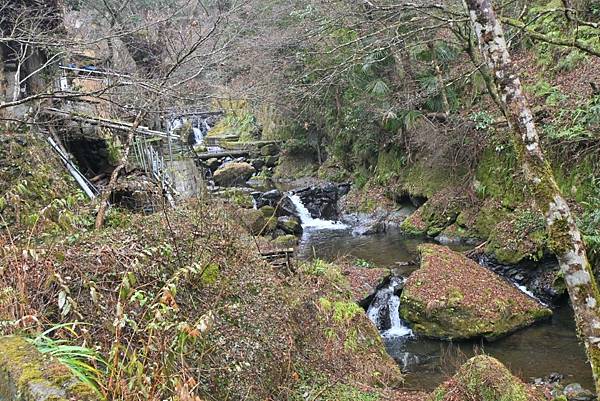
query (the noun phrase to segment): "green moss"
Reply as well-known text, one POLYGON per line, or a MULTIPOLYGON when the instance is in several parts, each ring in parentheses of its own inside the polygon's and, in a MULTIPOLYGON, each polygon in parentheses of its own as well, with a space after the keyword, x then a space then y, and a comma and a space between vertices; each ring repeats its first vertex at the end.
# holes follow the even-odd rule
POLYGON ((458 187, 464 171, 449 172, 447 168, 429 165, 426 160, 422 160, 411 165, 406 168, 400 181, 402 190, 416 196, 431 197, 441 190, 451 187, 458 187))
POLYGON ((2 196, 0 203, 3 217, 0 227, 10 226, 14 238, 20 238, 19 231, 26 231, 26 238, 33 234, 37 240, 82 229, 91 224, 91 219, 79 212, 87 201, 85 194, 79 190, 74 180, 67 172, 59 158, 50 149, 47 143, 32 135, 0 132, 0 134, 5 136, 0 144, 0 192, 2 196), (36 233, 30 232, 35 227, 36 233))
POLYGON ((570 249, 572 245, 571 241, 571 237, 569 231, 569 226, 568 222, 564 218, 554 222, 549 228, 548 237, 549 235, 549 247, 554 253, 559 255, 564 253, 570 249))
POLYGON ((217 264, 213 263, 212 263, 210 264, 209 264, 204 268, 200 277, 201 282, 205 285, 210 285, 214 284, 217 280, 220 272, 220 268, 217 264))
POLYGON ((437 388, 428 399, 432 401, 468 400, 489 401, 531 401, 544 399, 542 395, 529 391, 523 382, 511 374, 509 370, 497 360, 486 355, 479 355, 472 358, 463 365, 452 379, 437 388))
POLYGON ((427 231, 427 224, 423 221, 421 208, 419 209, 401 223, 401 228, 405 233, 413 235, 424 235, 427 231))
POLYGON ((13 390, 24 400, 37 399, 38 390, 34 388, 47 388, 56 393, 65 392, 65 397, 59 397, 51 394, 48 399, 53 399, 57 401, 65 401, 69 399, 76 399, 84 401, 91 401, 99 398, 92 388, 78 381, 68 368, 53 358, 38 352, 33 345, 29 343, 23 338, 15 336, 0 337, 0 393, 10 397, 13 390))
POLYGON ((295 246, 298 242, 298 238, 295 236, 290 234, 288 235, 283 235, 276 238, 275 237, 274 243, 278 244, 279 245, 291 247, 295 246))
POLYGON ((477 193, 483 198, 492 198, 497 200, 505 207, 514 207, 526 199, 524 191, 524 183, 512 145, 509 143, 502 143, 494 146, 490 146, 485 150, 477 167, 476 177, 478 184, 478 188, 477 193))
POLYGON ((230 188, 219 191, 218 196, 227 199, 235 205, 246 209, 250 209, 254 207, 253 197, 248 193, 240 190, 236 188, 230 188))
POLYGON ((320 298, 319 303, 322 309, 326 313, 331 313, 334 322, 339 323, 347 324, 359 314, 365 313, 364 311, 359 305, 354 302, 348 301, 332 301, 326 298, 320 298))
POLYGON ((258 210, 263 214, 263 216, 267 218, 271 217, 275 215, 275 208, 267 205, 262 207, 258 210))
POLYGON ((279 161, 275 168, 274 177, 281 178, 299 178, 314 175, 316 168, 314 157, 311 155, 297 155, 284 152, 279 156, 279 161))
POLYGON ((403 319, 411 323, 415 332, 430 337, 449 339, 461 339, 479 337, 494 339, 528 325, 541 318, 551 315, 551 311, 528 298, 503 280, 468 258, 445 247, 431 244, 419 246, 421 257, 421 267, 408 278, 401 296, 400 312, 403 319), (468 283, 474 281, 487 284, 474 290, 468 283), (518 299, 518 305, 513 299, 518 299))

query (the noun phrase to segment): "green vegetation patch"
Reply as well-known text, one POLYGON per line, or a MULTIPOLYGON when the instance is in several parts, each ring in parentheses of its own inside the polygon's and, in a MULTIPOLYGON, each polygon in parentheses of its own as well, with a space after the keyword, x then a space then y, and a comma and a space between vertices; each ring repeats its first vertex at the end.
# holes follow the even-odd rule
POLYGON ((478 355, 468 360, 451 379, 438 387, 429 397, 428 401, 474 400, 483 401, 540 401, 546 399, 538 391, 528 387, 518 378, 512 375, 506 367, 496 359, 486 355, 478 355))

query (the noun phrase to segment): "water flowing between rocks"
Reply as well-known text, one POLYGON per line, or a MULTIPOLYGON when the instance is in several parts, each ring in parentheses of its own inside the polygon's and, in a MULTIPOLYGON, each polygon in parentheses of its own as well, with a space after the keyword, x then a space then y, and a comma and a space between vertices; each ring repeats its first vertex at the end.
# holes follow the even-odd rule
MULTIPOLYGON (((417 268, 413 262, 417 256, 417 246, 428 240, 408 237, 398 232, 366 236, 354 236, 351 228, 338 222, 312 218, 297 196, 290 196, 296 207, 305 229, 300 244, 298 252, 300 258, 309 259, 315 257, 328 260, 347 255, 366 260, 377 266, 391 268, 397 276, 392 276, 373 297, 367 311, 369 317, 379 329, 388 352, 399 364, 406 373, 406 383, 408 387, 433 389, 455 371, 466 358, 478 353, 484 352, 497 358, 527 382, 557 372, 563 375, 565 382, 577 382, 588 388, 593 388, 594 384, 582 345, 578 342, 571 308, 565 303, 556 309, 552 318, 516 332, 495 342, 486 342, 482 340, 451 342, 428 339, 414 335, 410 327, 400 319, 398 309, 400 305, 399 293, 405 277, 417 268)), ((532 295, 527 288, 515 284, 523 291, 532 295)))

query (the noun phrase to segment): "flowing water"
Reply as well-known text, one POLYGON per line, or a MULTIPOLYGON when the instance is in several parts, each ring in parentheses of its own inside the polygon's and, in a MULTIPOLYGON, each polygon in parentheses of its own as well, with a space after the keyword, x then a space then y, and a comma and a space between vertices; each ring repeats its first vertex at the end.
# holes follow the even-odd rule
POLYGON ((399 309, 400 305, 400 298, 398 294, 404 283, 404 278, 396 276, 390 278, 388 283, 376 293, 368 308, 367 313, 368 317, 379 329, 383 338, 390 340, 401 337, 409 337, 413 336, 412 330, 400 317, 399 309))
POLYGON ((298 195, 292 194, 288 196, 295 207, 303 228, 308 231, 321 230, 343 230, 348 229, 348 226, 340 222, 336 221, 326 220, 315 218, 313 218, 310 212, 304 205, 298 195))
MULTIPOLYGON (((495 342, 475 341, 451 342, 426 339, 414 335, 406 323, 401 320, 398 311, 400 300, 398 293, 404 279, 394 278, 375 295, 367 313, 380 330, 388 352, 399 364, 406 373, 406 387, 431 390, 455 372, 461 362, 478 352, 484 352, 497 358, 523 379, 527 381, 556 372, 564 375, 565 383, 577 382, 589 389, 595 388, 583 348, 576 336, 572 310, 566 304, 558 308, 551 319, 521 330, 495 342)), ((417 246, 426 240, 409 238, 397 232, 370 236, 353 236, 351 228, 310 217, 309 212, 299 209, 304 215, 302 221, 305 229, 298 252, 301 258, 309 259, 314 257, 329 260, 342 256, 350 256, 366 260, 379 267, 395 268, 396 273, 406 276, 416 269, 417 246)))

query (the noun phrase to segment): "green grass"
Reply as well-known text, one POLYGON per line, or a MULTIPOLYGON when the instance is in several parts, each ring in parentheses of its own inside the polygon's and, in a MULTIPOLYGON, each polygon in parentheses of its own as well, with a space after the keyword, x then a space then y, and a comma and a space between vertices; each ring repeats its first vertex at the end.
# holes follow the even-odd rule
POLYGON ((100 393, 100 389, 104 387, 105 368, 107 364, 97 351, 85 346, 72 345, 72 341, 64 339, 55 339, 51 337, 51 334, 63 329, 72 335, 76 335, 75 326, 84 324, 82 323, 70 323, 58 324, 28 340, 32 344, 37 348, 39 352, 53 356, 59 361, 70 369, 73 374, 82 382, 88 385, 100 393))

